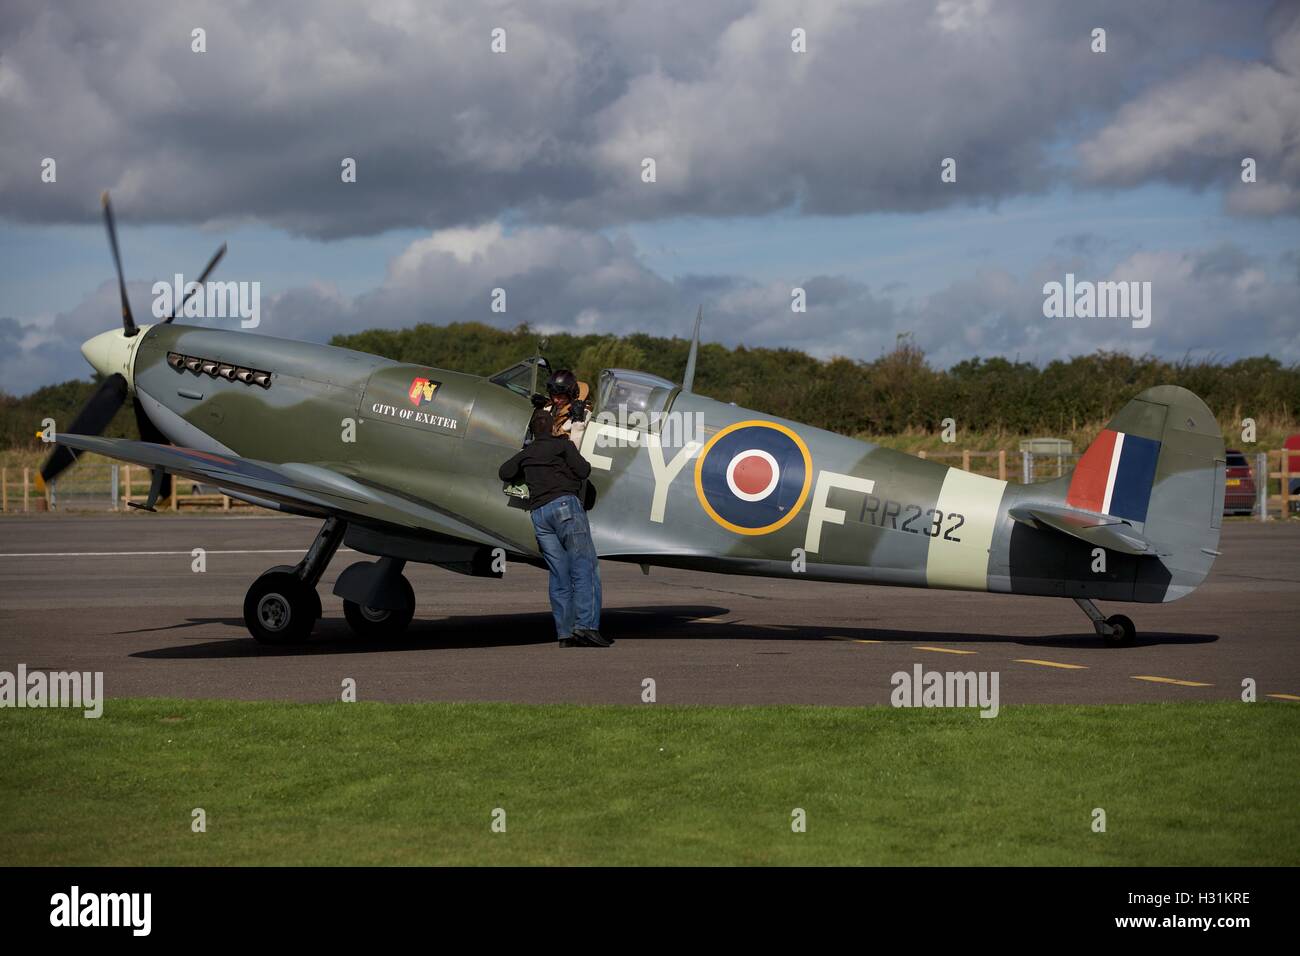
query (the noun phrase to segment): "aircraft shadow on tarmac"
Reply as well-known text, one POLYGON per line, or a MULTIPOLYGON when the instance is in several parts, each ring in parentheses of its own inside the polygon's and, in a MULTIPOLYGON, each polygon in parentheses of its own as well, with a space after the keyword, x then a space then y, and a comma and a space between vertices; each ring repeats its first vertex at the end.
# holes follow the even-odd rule
MULTIPOLYGON (((120 633, 145 634, 218 624, 238 629, 239 635, 228 640, 208 641, 135 652, 130 656, 145 659, 191 659, 357 653, 443 649, 466 649, 553 644, 553 626, 549 613, 524 613, 505 615, 463 615, 414 621, 401 637, 380 640, 357 638, 341 617, 322 618, 307 644, 280 647, 258 644, 247 634, 242 617, 190 618, 174 625, 120 633)), ((1030 647, 1099 648, 1101 639, 1089 632, 1028 637, 982 633, 959 633, 868 627, 764 624, 747 619, 711 620, 731 613, 730 609, 712 605, 614 607, 602 611, 602 631, 616 638, 634 640, 683 640, 865 641, 886 643, 1013 644, 1030 647)), ((1132 648, 1157 645, 1193 645, 1217 642, 1218 635, 1140 631, 1132 648)))
MULTIPOLYGON (((550 613, 467 615, 413 620, 405 633, 398 638, 374 639, 356 637, 342 617, 322 617, 307 644, 280 647, 258 644, 248 634, 242 618, 190 618, 173 626, 124 633, 147 633, 220 623, 238 629, 238 638, 136 652, 131 657, 175 659, 262 656, 288 656, 325 653, 364 653, 390 651, 542 645, 554 643, 554 627, 550 613)), ((618 637, 664 637, 659 631, 682 631, 692 627, 692 621, 730 613, 728 609, 710 605, 653 606, 607 609, 602 612, 602 629, 614 628, 618 637)))

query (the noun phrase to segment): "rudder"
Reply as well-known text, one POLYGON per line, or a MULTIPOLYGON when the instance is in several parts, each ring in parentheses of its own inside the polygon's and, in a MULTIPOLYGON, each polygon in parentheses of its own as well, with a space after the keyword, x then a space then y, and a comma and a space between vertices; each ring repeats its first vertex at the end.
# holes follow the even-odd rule
POLYGON ((1135 584, 1134 601, 1173 601, 1191 592, 1206 577, 1217 553, 1224 493, 1225 449, 1218 423, 1204 402, 1186 388, 1166 385, 1149 388, 1125 405, 1088 448, 1066 481, 1065 502, 1068 507, 1110 515, 1127 521, 1156 546, 1156 557, 1142 560, 1135 584))

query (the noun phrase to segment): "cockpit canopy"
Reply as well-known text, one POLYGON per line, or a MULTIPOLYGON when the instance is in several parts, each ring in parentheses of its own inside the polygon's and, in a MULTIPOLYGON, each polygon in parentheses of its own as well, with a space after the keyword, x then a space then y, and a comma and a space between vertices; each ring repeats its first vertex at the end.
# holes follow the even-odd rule
POLYGON ((526 398, 542 391, 550 371, 549 363, 542 356, 533 356, 490 377, 489 381, 526 398))
MULTIPOLYGON (((587 383, 579 382, 581 396, 590 401, 592 412, 611 422, 631 431, 661 431, 662 418, 680 389, 679 385, 657 375, 629 369, 607 368, 600 371, 595 394, 589 394, 587 383)), ((523 398, 530 398, 545 391, 546 382, 552 371, 550 364, 540 356, 533 356, 489 377, 487 381, 523 398)))
MULTIPOLYGON (((612 368, 600 371, 598 388, 593 405, 596 411, 608 410, 618 415, 622 407, 622 417, 638 412, 648 415, 664 410, 678 385, 657 375, 633 370, 612 368)), ((489 381, 523 397, 527 397, 544 392, 545 383, 551 372, 550 364, 542 356, 535 356, 518 363, 490 377, 489 381)))
POLYGON ((665 409, 674 391, 678 388, 676 384, 656 375, 627 369, 603 369, 600 374, 596 406, 596 411, 610 411, 621 419, 638 412, 650 416, 665 409))

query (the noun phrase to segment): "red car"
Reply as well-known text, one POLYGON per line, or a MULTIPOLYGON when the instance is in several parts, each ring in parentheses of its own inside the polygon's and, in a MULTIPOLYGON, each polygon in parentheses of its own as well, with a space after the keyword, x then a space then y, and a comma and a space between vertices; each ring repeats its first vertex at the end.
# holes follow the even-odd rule
POLYGON ((1257 491, 1249 462, 1243 453, 1238 450, 1228 449, 1226 456, 1226 477, 1224 514, 1252 514, 1256 505, 1257 491))

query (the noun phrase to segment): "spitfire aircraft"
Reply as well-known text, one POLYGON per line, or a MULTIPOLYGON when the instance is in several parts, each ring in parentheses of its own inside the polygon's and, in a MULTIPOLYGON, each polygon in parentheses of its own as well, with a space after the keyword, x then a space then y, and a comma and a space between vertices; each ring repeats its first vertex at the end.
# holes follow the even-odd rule
MULTIPOLYGON (((1202 400, 1179 386, 1150 387, 1124 406, 1065 477, 1037 484, 1014 485, 705 397, 692 389, 699 338, 698 316, 683 383, 617 367, 600 371, 580 452, 593 464, 591 526, 600 557, 642 565, 825 581, 1054 596, 1077 601, 1105 643, 1133 642, 1135 626, 1125 615, 1103 616, 1094 600, 1155 603, 1183 598, 1206 577, 1216 556, 1225 483, 1225 447, 1215 418, 1202 400)), ((119 281, 123 327, 86 340, 81 352, 105 379, 41 470, 50 482, 84 450, 144 466, 152 475, 146 510, 168 493, 172 474, 191 478, 258 506, 322 521, 319 535, 299 563, 269 569, 251 584, 243 617, 254 639, 273 644, 304 641, 322 614, 317 584, 341 544, 375 558, 346 567, 334 585, 352 629, 362 635, 392 635, 405 629, 415 613, 415 594, 403 571, 407 562, 422 562, 467 575, 501 577, 503 559, 542 564, 528 515, 496 471, 522 444, 546 360, 537 355, 488 378, 409 364, 341 348, 174 323, 174 314, 154 325, 136 325, 127 296, 111 209, 105 194, 104 211, 119 281), (132 399, 142 442, 98 437, 128 396, 132 399)), ((224 245, 198 280, 201 286, 224 251, 224 245)))

